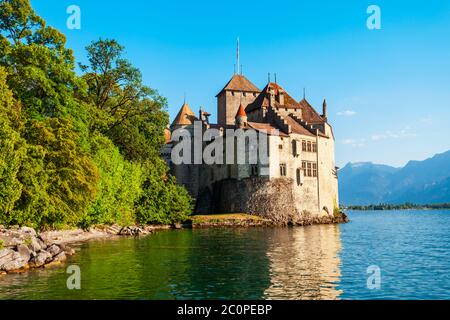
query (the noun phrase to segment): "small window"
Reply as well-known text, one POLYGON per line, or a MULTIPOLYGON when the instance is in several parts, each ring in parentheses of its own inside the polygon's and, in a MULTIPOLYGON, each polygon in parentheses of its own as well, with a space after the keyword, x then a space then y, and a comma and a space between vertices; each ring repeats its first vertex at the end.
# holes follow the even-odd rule
POLYGON ((252 165, 251 168, 251 176, 258 176, 258 165, 252 165))
POLYGON ((286 164, 280 164, 280 176, 286 176, 286 164))
POLYGON ((312 165, 309 161, 307 164, 307 176, 310 177, 312 176, 312 165))
POLYGON ((312 152, 312 145, 310 141, 308 141, 307 144, 307 150, 308 152, 312 152))
POLYGON ((302 151, 305 152, 307 151, 306 145, 306 141, 304 139, 302 142, 302 151))
POLYGON ((279 148, 280 150, 283 149, 283 145, 281 144, 279 144, 279 148))
POLYGON ((297 185, 301 185, 302 184, 301 177, 301 170, 299 167, 296 171, 296 173, 297 185))
POLYGON ((313 163, 313 177, 317 177, 318 176, 317 165, 316 163, 313 163))
POLYGON ((299 151, 299 144, 297 140, 293 140, 292 143, 293 153, 294 157, 298 156, 300 152, 299 151))
POLYGON ((317 143, 313 143, 312 146, 312 151, 315 153, 317 153, 317 143))

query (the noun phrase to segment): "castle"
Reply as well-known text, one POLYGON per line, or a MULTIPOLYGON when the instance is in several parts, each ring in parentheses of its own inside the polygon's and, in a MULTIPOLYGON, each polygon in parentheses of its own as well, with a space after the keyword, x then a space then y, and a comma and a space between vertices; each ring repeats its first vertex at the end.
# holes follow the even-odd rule
MULTIPOLYGON (((241 74, 235 74, 217 95, 217 106, 218 124, 209 123, 209 114, 201 109, 197 117, 188 104, 184 103, 166 134, 167 143, 164 149, 164 156, 178 182, 185 186, 196 202, 196 213, 232 213, 241 212, 257 214, 281 223, 302 223, 311 218, 315 219, 332 218, 339 204, 337 169, 335 165, 334 134, 327 118, 327 105, 325 99, 321 115, 304 98, 300 101, 295 101, 278 83, 270 82, 261 90, 241 74), (194 134, 196 124, 202 132, 209 129, 216 129, 223 140, 236 138, 226 133, 231 129, 239 129, 245 132, 250 131, 265 133, 267 137, 267 156, 269 161, 263 164, 259 160, 255 163, 204 163, 174 164, 170 155, 179 141, 171 141, 171 136, 178 128, 194 134)), ((205 150, 210 142, 202 142, 201 149, 205 150)), ((246 155, 255 154, 256 150, 246 150, 246 155)), ((223 150, 225 158, 227 150, 223 150)))

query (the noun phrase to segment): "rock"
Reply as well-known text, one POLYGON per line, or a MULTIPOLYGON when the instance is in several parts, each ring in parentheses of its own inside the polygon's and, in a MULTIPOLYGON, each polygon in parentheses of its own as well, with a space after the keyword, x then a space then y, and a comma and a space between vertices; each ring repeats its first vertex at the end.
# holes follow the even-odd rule
POLYGON ((0 251, 0 270, 3 269, 3 265, 13 260, 13 256, 15 252, 16 251, 14 251, 10 249, 3 249, 1 250, 0 251))
POLYGON ((28 265, 28 260, 25 260, 18 252, 14 252, 11 260, 3 264, 0 268, 5 271, 8 272, 13 272, 18 271, 27 267, 28 265))
POLYGON ((75 254, 75 250, 71 248, 66 248, 64 251, 66 255, 71 256, 75 254))
POLYGON ((62 262, 66 260, 67 259, 66 255, 64 251, 61 252, 57 255, 54 257, 53 261, 57 261, 62 262))
POLYGON ((52 260, 52 256, 50 253, 43 250, 41 250, 41 251, 37 253, 37 255, 30 260, 30 266, 33 267, 40 267, 44 265, 52 260))
POLYGON ((33 237, 31 240, 31 242, 28 246, 32 251, 37 252, 41 250, 42 249, 43 249, 37 238, 33 237))
POLYGON ((29 249, 27 245, 23 244, 17 246, 17 251, 24 260, 29 261, 31 256, 32 250, 29 249))
POLYGON ((47 248, 46 251, 50 253, 53 257, 60 253, 61 252, 61 248, 57 245, 55 244, 53 244, 47 248))
POLYGON ((45 250, 47 247, 47 245, 44 240, 40 237, 36 238, 37 241, 41 247, 41 250, 45 250))
POLYGON ((123 227, 119 232, 118 234, 120 235, 131 236, 138 236, 142 234, 147 234, 147 232, 139 227, 135 226, 126 226, 128 227, 123 227))
POLYGON ((22 233, 23 233, 27 234, 33 237, 36 237, 37 235, 36 231, 32 228, 24 226, 19 229, 22 233))

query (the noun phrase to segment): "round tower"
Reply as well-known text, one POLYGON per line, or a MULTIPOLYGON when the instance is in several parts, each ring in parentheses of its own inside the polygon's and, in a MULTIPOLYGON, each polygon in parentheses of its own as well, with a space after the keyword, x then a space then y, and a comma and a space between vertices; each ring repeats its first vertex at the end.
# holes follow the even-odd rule
POLYGON ((243 106, 241 103, 236 114, 235 119, 235 124, 240 128, 246 127, 247 125, 248 120, 247 115, 243 106))

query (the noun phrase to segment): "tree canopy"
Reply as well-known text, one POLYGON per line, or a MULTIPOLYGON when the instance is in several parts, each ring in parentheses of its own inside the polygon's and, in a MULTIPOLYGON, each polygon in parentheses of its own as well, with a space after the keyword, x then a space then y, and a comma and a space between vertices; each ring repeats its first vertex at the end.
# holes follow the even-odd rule
POLYGON ((165 99, 155 90, 143 84, 141 72, 124 58, 124 47, 114 40, 101 38, 86 46, 88 65, 80 65, 81 75, 75 73, 75 59, 71 50, 66 47, 65 35, 48 25, 33 10, 28 0, 0 0, 0 224, 25 224, 43 228, 51 228, 77 225, 85 227, 95 224, 171 223, 185 220, 192 208, 191 200, 186 191, 175 183, 159 153, 164 140, 164 129, 168 124, 165 99))

